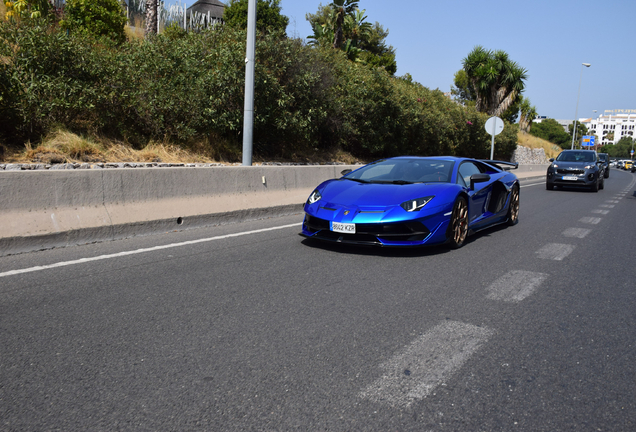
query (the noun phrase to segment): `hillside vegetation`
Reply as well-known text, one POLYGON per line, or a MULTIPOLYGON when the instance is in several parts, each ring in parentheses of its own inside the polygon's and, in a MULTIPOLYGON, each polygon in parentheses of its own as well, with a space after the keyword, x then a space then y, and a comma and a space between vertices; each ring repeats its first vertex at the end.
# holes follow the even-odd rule
MULTIPOLYGON (((131 156, 156 152, 158 147, 180 151, 180 157, 233 162, 241 159, 243 118, 245 32, 227 26, 197 33, 169 32, 144 40, 133 38, 119 45, 84 35, 62 32, 52 23, 40 20, 24 20, 20 23, 0 22, 0 147, 0 155, 35 159, 39 147, 51 147, 51 141, 59 141, 61 132, 98 145, 99 151, 67 153, 65 157, 76 160, 114 157, 109 148, 129 148, 131 156)), ((274 32, 268 34, 260 33, 257 40, 254 141, 254 159, 301 161, 339 157, 352 160, 368 160, 397 155, 456 155, 486 158, 490 155, 490 136, 483 130, 487 115, 455 103, 438 90, 431 90, 411 80, 410 76, 394 77, 383 68, 350 61, 342 51, 307 45, 274 32)), ((507 124, 504 132, 496 137, 495 158, 509 159, 517 144, 517 125, 507 124)))

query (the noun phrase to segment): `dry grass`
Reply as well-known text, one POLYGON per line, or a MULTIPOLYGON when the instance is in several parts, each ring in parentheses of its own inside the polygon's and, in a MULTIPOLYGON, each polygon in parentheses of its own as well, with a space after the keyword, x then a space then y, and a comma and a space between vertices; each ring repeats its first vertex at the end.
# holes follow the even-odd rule
POLYGON ((548 159, 549 158, 554 158, 562 151, 561 147, 550 142, 533 136, 527 133, 523 132, 518 132, 518 145, 525 147, 536 149, 537 148, 543 148, 548 159))
POLYGON ((124 29, 126 35, 128 40, 144 39, 145 27, 145 22, 138 17, 133 15, 133 21, 132 25, 126 25, 124 29))
POLYGON ((113 162, 154 162, 177 163, 210 163, 215 161, 203 154, 186 150, 180 147, 164 143, 151 142, 141 150, 136 150, 124 143, 102 139, 87 138, 62 130, 58 130, 45 137, 37 147, 33 148, 31 144, 27 143, 23 151, 5 154, 5 162, 22 163, 50 163, 113 162))

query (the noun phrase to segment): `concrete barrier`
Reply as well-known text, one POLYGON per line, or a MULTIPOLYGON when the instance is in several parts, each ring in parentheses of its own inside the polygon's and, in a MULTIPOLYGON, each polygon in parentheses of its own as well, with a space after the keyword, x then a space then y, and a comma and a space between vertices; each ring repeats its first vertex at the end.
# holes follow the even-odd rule
POLYGON ((521 178, 527 178, 536 176, 540 177, 541 176, 545 176, 548 168, 550 164, 528 164, 524 165, 520 165, 517 169, 511 171, 521 178))
POLYGON ((35 250, 123 238, 151 233, 196 227, 240 220, 255 219, 267 216, 300 212, 302 205, 313 188, 324 180, 339 177, 342 170, 356 167, 341 165, 322 166, 281 166, 245 167, 122 169, 39 171, 12 171, 0 172, 0 256, 35 250))

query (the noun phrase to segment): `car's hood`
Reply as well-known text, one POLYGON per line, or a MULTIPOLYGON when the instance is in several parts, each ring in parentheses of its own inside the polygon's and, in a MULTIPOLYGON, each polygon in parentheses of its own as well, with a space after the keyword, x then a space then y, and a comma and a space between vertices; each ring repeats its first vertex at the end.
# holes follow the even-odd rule
POLYGON ((585 169, 586 166, 595 166, 594 162, 564 162, 557 161, 553 162, 553 166, 555 166, 559 168, 560 169, 585 169))
POLYGON ((433 196, 437 197, 435 204, 440 204, 449 200, 454 200, 461 186, 447 183, 421 183, 400 185, 392 184, 362 183, 350 180, 339 179, 326 182, 319 187, 324 205, 367 207, 377 207, 395 206, 411 199, 433 196))

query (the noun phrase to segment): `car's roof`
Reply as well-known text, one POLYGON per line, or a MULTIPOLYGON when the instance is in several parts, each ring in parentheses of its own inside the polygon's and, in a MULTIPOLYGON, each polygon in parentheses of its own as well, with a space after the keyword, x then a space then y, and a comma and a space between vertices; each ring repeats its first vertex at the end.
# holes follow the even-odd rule
POLYGON ((396 157, 386 158, 382 160, 399 159, 420 159, 439 160, 454 161, 467 160, 474 160, 473 158, 469 158, 452 156, 398 156, 396 157))
POLYGON ((567 150, 562 150, 562 153, 577 152, 595 153, 597 153, 593 150, 592 150, 574 149, 565 149, 567 150))

